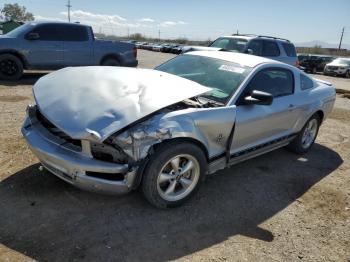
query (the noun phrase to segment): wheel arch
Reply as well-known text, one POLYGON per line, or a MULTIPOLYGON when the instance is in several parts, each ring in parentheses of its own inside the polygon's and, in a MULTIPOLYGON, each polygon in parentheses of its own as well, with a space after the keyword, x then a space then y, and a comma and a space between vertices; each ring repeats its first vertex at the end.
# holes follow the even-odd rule
POLYGON ((122 59, 120 55, 115 53, 111 53, 104 55, 101 59, 99 63, 101 66, 103 62, 107 59, 113 58, 114 59, 118 60, 118 62, 122 65, 123 60, 122 59))
POLYGON ((191 143, 199 147, 203 152, 206 158, 207 162, 209 162, 209 153, 206 147, 201 141, 194 138, 188 137, 174 137, 176 138, 172 138, 164 140, 161 142, 153 145, 150 152, 152 153, 153 151, 157 150, 158 147, 168 143, 177 143, 184 142, 191 143))
POLYGON ((153 144, 149 150, 149 154, 148 153, 147 157, 140 161, 137 172, 136 177, 132 186, 133 190, 134 189, 138 188, 142 181, 143 175, 144 175, 144 171, 147 167, 149 163, 149 155, 154 153, 160 146, 163 146, 167 144, 185 142, 193 144, 197 146, 201 149, 204 154, 208 164, 209 162, 209 154, 207 149, 204 144, 200 141, 196 139, 188 137, 177 137, 173 138, 167 139, 155 144, 153 144))
POLYGON ((0 55, 6 54, 10 54, 15 56, 20 59, 23 65, 24 70, 25 69, 28 69, 29 65, 27 60, 23 54, 16 50, 10 49, 0 50, 0 55))
POLYGON ((318 115, 320 119, 321 123, 320 121, 320 125, 323 121, 324 119, 324 112, 321 110, 319 110, 315 112, 312 116, 314 115, 318 115))

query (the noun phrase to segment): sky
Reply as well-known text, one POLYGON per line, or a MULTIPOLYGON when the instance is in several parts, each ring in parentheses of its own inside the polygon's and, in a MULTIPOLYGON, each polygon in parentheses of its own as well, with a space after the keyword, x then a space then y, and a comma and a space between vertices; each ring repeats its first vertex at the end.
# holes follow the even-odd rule
MULTIPOLYGON (((116 0, 71 0, 72 9, 72 21, 76 21, 93 26, 95 32, 101 32, 106 34, 125 35, 135 33, 141 33, 149 36, 158 37, 159 30, 162 38, 172 38, 185 37, 189 39, 204 40, 209 39, 213 40, 219 36, 232 34, 236 32, 278 36, 289 39, 295 43, 306 42, 316 40, 337 44, 340 38, 342 27, 346 26, 343 40, 344 44, 350 44, 350 0, 294 0, 290 1, 278 0, 251 0, 247 1, 225 0, 178 0, 174 1, 154 0, 126 0, 122 1, 116 0)), ((67 20, 67 0, 15 0, 21 5, 26 6, 28 10, 34 14, 37 20, 67 20)), ((5 3, 15 3, 7 0, 0 0, 0 7, 5 3)))

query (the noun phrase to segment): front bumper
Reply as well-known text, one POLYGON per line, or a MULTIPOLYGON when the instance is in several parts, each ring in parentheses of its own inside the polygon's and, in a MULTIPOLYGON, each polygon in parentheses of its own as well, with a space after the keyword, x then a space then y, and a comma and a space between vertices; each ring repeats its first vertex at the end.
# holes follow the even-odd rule
POLYGON ((324 74, 329 75, 345 75, 347 70, 345 69, 333 69, 325 68, 324 70, 324 74))
POLYGON ((136 170, 129 170, 128 164, 116 164, 95 159, 81 151, 77 151, 67 147, 65 142, 51 134, 38 120, 33 112, 29 109, 28 115, 22 127, 22 133, 28 144, 31 150, 38 158, 44 167, 49 171, 61 179, 79 188, 91 191, 112 194, 123 194, 129 192, 132 188, 136 174, 136 170), (86 172, 117 174, 123 174, 125 179, 115 181, 113 180, 97 178, 90 175, 88 176, 86 172))

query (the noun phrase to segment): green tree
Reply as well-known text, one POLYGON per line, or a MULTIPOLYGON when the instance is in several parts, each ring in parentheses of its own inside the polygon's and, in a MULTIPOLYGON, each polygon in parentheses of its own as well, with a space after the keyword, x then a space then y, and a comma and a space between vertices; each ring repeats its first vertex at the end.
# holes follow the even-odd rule
POLYGON ((4 4, 4 6, 1 11, 1 15, 3 16, 5 20, 24 21, 33 21, 34 19, 34 15, 31 13, 26 11, 26 7, 18 5, 17 3, 13 4, 4 4))

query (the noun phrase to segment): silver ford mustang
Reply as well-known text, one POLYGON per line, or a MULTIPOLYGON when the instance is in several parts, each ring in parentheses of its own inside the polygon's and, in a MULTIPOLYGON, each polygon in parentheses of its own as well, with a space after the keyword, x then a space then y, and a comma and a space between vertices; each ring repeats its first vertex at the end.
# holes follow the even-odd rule
POLYGON ((295 153, 306 153, 314 143, 320 126, 332 109, 335 101, 335 89, 331 84, 311 78, 296 68, 279 62, 256 56, 216 51, 199 51, 181 55, 158 66, 155 70, 107 67, 88 67, 66 68, 47 75, 39 80, 33 88, 36 105, 28 106, 26 119, 22 128, 22 132, 31 149, 46 169, 71 184, 84 189, 109 193, 124 193, 141 186, 145 196, 153 205, 163 208, 179 205, 191 197, 199 187, 206 175, 239 162, 287 145, 295 153))

